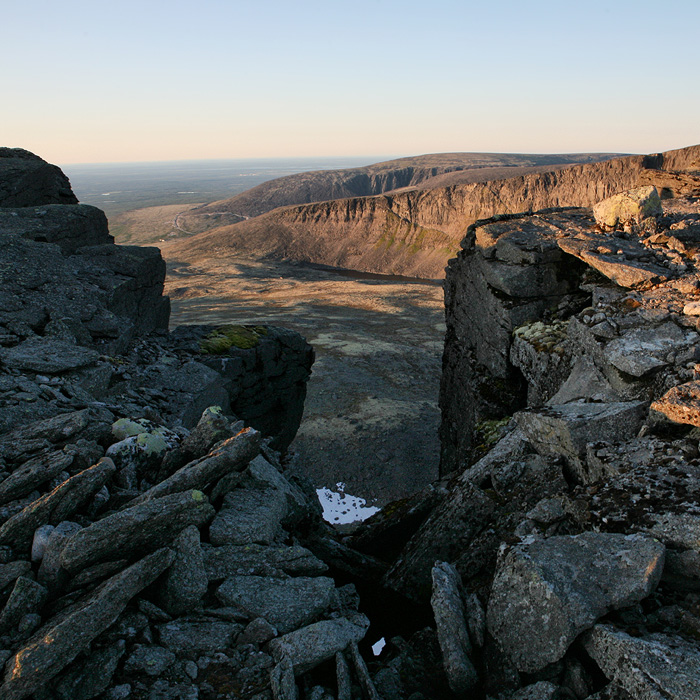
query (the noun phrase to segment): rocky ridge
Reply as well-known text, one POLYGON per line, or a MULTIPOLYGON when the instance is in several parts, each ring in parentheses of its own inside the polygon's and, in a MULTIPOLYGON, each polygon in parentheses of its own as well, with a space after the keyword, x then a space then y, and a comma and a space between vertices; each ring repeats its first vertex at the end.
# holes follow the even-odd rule
POLYGON ((661 201, 655 188, 648 186, 609 198, 591 209, 560 209, 481 221, 471 227, 458 258, 451 261, 446 281, 447 333, 443 367, 442 482, 372 518, 353 538, 354 546, 391 564, 383 583, 418 601, 432 598, 445 671, 455 696, 505 699, 700 698, 700 608, 698 446, 700 422, 698 303, 700 292, 700 208, 697 197, 661 201))
POLYGON ((298 260, 369 272, 431 278, 443 278, 445 263, 458 251, 467 227, 475 221, 492 216, 564 206, 590 206, 611 195, 644 184, 657 184, 664 197, 695 191, 698 187, 700 147, 695 146, 652 156, 632 156, 573 166, 558 170, 428 189, 420 186, 412 190, 365 197, 353 197, 284 207, 229 226, 224 226, 163 246, 164 253, 169 260, 194 260, 198 257, 234 255, 298 260))
MULTIPOLYGON (((307 540, 337 563, 348 557, 321 520, 317 496, 279 460, 298 428, 313 351, 299 335, 283 329, 263 326, 186 327, 167 335, 168 303, 162 296, 164 263, 156 249, 114 246, 101 211, 76 204, 40 204, 40 198, 0 210, 0 268, 3 274, 0 363, 0 663, 4 668, 0 696, 12 700, 27 698, 171 698, 296 697, 294 677, 308 685, 318 664, 338 664, 346 688, 369 680, 361 655, 350 647, 363 639, 369 625, 352 586, 336 586, 325 562, 300 543, 307 540)), ((9 154, 11 160, 28 161, 29 181, 39 159, 9 154)), ((352 563, 372 562, 356 553, 352 563)))
POLYGON ((13 421, 0 431, 0 657, 5 667, 0 693, 11 700, 232 698, 337 700, 470 697, 506 700, 700 699, 700 589, 697 372, 700 212, 696 198, 660 201, 653 186, 588 209, 564 209, 479 222, 471 228, 446 280, 448 332, 444 359, 442 480, 408 500, 388 506, 349 539, 341 540, 320 520, 318 502, 278 452, 293 434, 297 413, 287 417, 287 430, 270 430, 282 420, 273 405, 257 416, 254 394, 270 397, 304 382, 311 356, 302 338, 270 327, 183 328, 168 336, 161 327, 168 314, 159 294, 160 256, 136 250, 116 251, 101 229, 79 246, 70 227, 46 225, 52 236, 40 236, 43 208, 12 218, 29 222, 6 229, 0 378, 7 382, 2 399, 13 421), (386 629, 387 646, 375 661, 365 648, 371 619, 376 639, 386 629))

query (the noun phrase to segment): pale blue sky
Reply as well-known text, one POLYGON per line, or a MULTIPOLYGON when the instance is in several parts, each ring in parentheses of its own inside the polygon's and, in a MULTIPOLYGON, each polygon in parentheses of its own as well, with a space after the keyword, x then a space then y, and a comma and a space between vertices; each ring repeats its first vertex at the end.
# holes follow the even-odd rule
POLYGON ((0 112, 1 145, 25 147, 56 163, 169 160, 174 159, 343 155, 408 155, 441 151, 575 152, 592 151, 647 152, 700 143, 700 54, 698 47, 700 0, 632 1, 471 0, 422 2, 386 0, 318 1, 158 0, 61 0, 0 0, 3 106, 0 112))

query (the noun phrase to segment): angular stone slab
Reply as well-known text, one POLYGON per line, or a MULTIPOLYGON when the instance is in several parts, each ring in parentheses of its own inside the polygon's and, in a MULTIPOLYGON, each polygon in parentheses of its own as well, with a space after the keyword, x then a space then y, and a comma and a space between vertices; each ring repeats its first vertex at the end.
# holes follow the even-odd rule
POLYGON ((21 561, 14 561, 0 566, 0 593, 7 586, 18 578, 28 573, 31 569, 31 563, 28 561, 19 560, 21 561))
POLYGON ((97 351, 58 339, 45 337, 29 338, 17 346, 0 350, 0 359, 7 366, 11 368, 30 371, 45 374, 56 374, 92 365, 98 360, 99 355, 97 351))
POLYGON ((14 547, 23 547, 31 542, 35 531, 39 526, 49 523, 57 523, 66 520, 95 493, 107 483, 117 469, 110 458, 102 458, 97 464, 77 474, 61 484, 51 492, 33 502, 0 526, 0 544, 10 544, 14 547))
POLYGON ((356 614, 353 619, 341 618, 321 621, 307 626, 272 640, 269 644, 269 650, 275 660, 279 663, 286 655, 291 659, 295 675, 299 675, 313 668, 323 662, 334 657, 336 653, 344 650, 353 642, 359 643, 364 637, 369 626, 369 621, 363 614, 356 614))
POLYGON ((216 546, 223 545, 271 544, 282 532, 281 523, 288 511, 287 499, 284 493, 276 489, 239 488, 228 493, 224 498, 223 505, 210 526, 210 542, 216 546))
POLYGON ((698 340, 698 335, 694 332, 685 332, 673 322, 668 322, 654 328, 643 328, 630 330, 621 337, 611 340, 605 348, 604 353, 605 360, 622 372, 636 378, 641 378, 654 371, 669 364, 667 357, 670 352, 678 353, 694 345, 698 340))
POLYGON ((610 625, 597 625, 585 635, 583 641, 585 649, 600 667, 605 675, 627 691, 635 700, 700 700, 700 650, 697 645, 676 636, 657 634, 641 637, 632 637, 610 625))
POLYGON ((447 562, 437 562, 432 570, 433 589, 431 603, 436 624, 438 638, 443 658, 443 664, 450 687, 455 694, 460 695, 468 693, 475 685, 478 679, 476 672, 470 658, 472 652, 461 594, 461 583, 459 575, 455 568, 447 562))
POLYGON ((562 251, 578 258, 621 287, 630 288, 669 279, 669 270, 654 260, 640 260, 639 257, 649 255, 649 251, 636 239, 629 240, 613 238, 609 235, 595 232, 579 232, 575 236, 559 239, 558 244, 562 251))
POLYGON ((211 520, 215 511, 202 492, 194 490, 174 494, 133 506, 95 522, 77 533, 68 541, 61 554, 61 564, 69 573, 75 573, 90 565, 101 561, 127 558, 141 552, 155 549, 171 542, 185 528, 190 525, 200 526, 211 520))
POLYGON ((325 577, 302 577, 287 579, 253 576, 234 576, 227 579, 218 589, 216 595, 224 605, 237 607, 252 618, 262 617, 277 628, 280 634, 284 634, 309 623, 328 608, 331 602, 331 594, 335 587, 333 579, 325 577))
POLYGON ((44 587, 33 580, 22 576, 18 578, 10 596, 0 616, 0 633, 4 633, 14 628, 25 614, 37 613, 45 603, 49 593, 44 587))
POLYGON ((217 652, 233 646, 236 637, 243 629, 242 625, 230 622, 214 620, 190 620, 178 619, 158 626, 158 633, 161 644, 177 654, 203 654, 217 652))
POLYGON ((45 206, 7 209, 0 211, 0 229, 23 237, 30 240, 58 245, 65 254, 71 254, 81 247, 91 245, 113 244, 115 239, 108 233, 108 223, 105 213, 96 207, 88 205, 80 204, 70 206, 54 204, 45 206))
POLYGON ((651 404, 651 410, 663 415, 669 420, 675 423, 689 424, 700 428, 700 381, 691 381, 672 388, 651 404))
POLYGON ((40 629, 29 642, 7 663, 3 684, 0 688, 0 696, 5 700, 24 700, 50 680, 81 653, 89 647, 92 640, 113 624, 131 599, 144 588, 152 583, 170 565, 173 555, 171 551, 164 548, 143 559, 110 579, 86 598, 40 629))
POLYGON ((637 535, 589 532, 575 536, 559 536, 513 547, 501 558, 492 586, 487 613, 488 629, 500 647, 520 671, 532 673, 563 657, 569 646, 580 633, 589 628, 608 611, 628 606, 645 598, 654 590, 660 579, 664 562, 665 546, 654 539, 637 535))
POLYGON ((159 591, 159 601, 167 612, 172 615, 179 615, 190 609, 197 607, 207 590, 208 582, 200 539, 200 533, 196 525, 190 525, 181 532, 174 544, 176 556, 174 562, 165 576, 159 591))
POLYGON ((134 500, 134 504, 150 500, 174 493, 194 489, 202 490, 208 485, 218 480, 231 472, 243 470, 258 454, 260 449, 261 434, 253 428, 246 428, 235 436, 226 440, 213 451, 204 457, 189 463, 169 477, 134 500))
POLYGON ((47 454, 43 454, 29 460, 16 470, 0 484, 0 505, 26 495, 42 484, 58 475, 62 471, 72 464, 75 455, 61 451, 57 451, 47 454))
POLYGON ((204 549, 204 568, 210 581, 220 580, 237 575, 248 575, 267 576, 280 571, 293 576, 309 576, 323 574, 328 570, 328 566, 307 549, 299 545, 287 546, 268 546, 252 544, 248 545, 229 545, 204 549))
POLYGON ((515 419, 528 440, 540 454, 550 457, 563 456, 566 460, 577 479, 588 484, 589 476, 585 467, 585 458, 586 446, 590 442, 613 441, 634 437, 638 432, 647 413, 647 403, 638 402, 619 402, 603 404, 591 403, 576 403, 551 406, 530 411, 523 411, 516 414, 515 419))

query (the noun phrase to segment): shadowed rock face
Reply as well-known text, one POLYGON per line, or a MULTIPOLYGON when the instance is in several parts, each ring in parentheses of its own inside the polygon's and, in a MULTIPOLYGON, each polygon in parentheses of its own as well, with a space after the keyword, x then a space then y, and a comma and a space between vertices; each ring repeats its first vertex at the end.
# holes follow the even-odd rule
POLYGON ((57 166, 51 165, 39 157, 23 149, 0 148, 0 207, 27 207, 50 204, 77 204, 78 200, 73 193, 68 179, 57 166))

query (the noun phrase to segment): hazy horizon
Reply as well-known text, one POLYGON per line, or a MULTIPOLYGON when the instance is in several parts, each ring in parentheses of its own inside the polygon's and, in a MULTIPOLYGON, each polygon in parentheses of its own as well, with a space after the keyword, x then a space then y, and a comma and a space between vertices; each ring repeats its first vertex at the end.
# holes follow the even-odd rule
POLYGON ((520 153, 659 152, 699 143, 700 92, 695 89, 700 61, 695 47, 700 5, 696 0, 671 0, 662 8, 649 0, 567 4, 552 0, 478 2, 438 0, 429 5, 412 0, 357 0, 352 5, 308 0, 293 4, 275 0, 245 3, 240 0, 204 0, 196 5, 181 0, 103 4, 79 0, 29 0, 4 7, 0 55, 5 66, 5 94, 10 96, 0 118, 2 145, 25 148, 57 164, 126 163, 252 158, 357 157, 371 152, 410 155, 451 152, 520 153))

